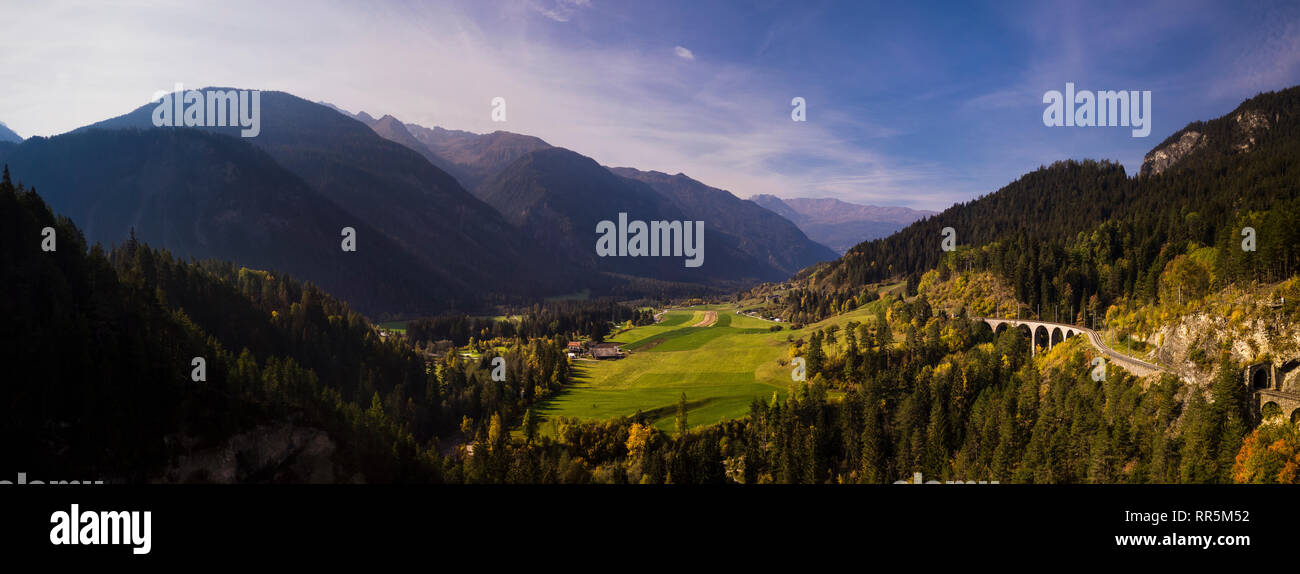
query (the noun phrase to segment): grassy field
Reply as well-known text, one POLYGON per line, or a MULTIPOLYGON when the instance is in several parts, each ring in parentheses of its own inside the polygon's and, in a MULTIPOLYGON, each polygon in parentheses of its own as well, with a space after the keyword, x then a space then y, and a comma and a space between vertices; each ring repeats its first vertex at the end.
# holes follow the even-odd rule
MULTIPOLYGON (((745 416, 754 397, 768 400, 775 391, 784 395, 791 383, 790 366, 781 364, 787 356, 787 336, 803 337, 810 329, 769 331, 776 323, 736 314, 734 305, 715 305, 668 311, 659 323, 632 329, 611 340, 622 344, 629 355, 620 360, 574 361, 574 384, 540 406, 539 412, 548 419, 563 416, 585 419, 603 419, 634 414, 637 410, 653 415, 656 428, 670 432, 674 430, 676 405, 681 394, 686 393, 690 426, 694 427, 745 416), (717 311, 717 323, 708 327, 692 327, 703 319, 706 311, 717 311)), ((866 320, 875 313, 869 307, 819 323, 815 327, 866 320)), ((551 425, 542 425, 547 433, 551 425)))
POLYGON ((379 323, 377 326, 383 329, 401 333, 405 333, 407 324, 407 321, 403 320, 401 321, 391 321, 379 323))

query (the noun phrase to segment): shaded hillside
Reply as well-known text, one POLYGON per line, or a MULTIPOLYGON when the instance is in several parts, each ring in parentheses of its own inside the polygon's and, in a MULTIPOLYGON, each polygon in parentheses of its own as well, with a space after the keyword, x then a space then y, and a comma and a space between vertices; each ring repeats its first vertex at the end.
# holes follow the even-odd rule
POLYGON ((0 360, 10 369, 41 376, 15 378, 0 386, 0 400, 13 407, 0 423, 0 445, 9 464, 37 476, 88 477, 108 481, 377 481, 437 480, 437 457, 419 449, 409 431, 378 409, 364 411, 361 405, 396 395, 395 404, 405 404, 404 387, 416 402, 426 402, 423 361, 408 349, 379 340, 364 319, 318 289, 265 273, 223 265, 202 266, 181 261, 131 240, 111 252, 88 247, 71 221, 50 211, 38 195, 12 185, 8 169, 0 183, 0 309, 9 328, 0 331, 0 360), (190 456, 219 446, 240 433, 271 461, 249 459, 243 450, 228 462, 229 478, 201 473, 172 475, 166 469, 190 456), (268 424, 309 438, 320 450, 310 455, 263 440, 268 424), (57 229, 58 249, 50 253, 36 248, 43 226, 57 229), (191 380, 195 356, 205 359, 205 381, 191 380))
POLYGON ((357 119, 365 123, 381 137, 400 144, 418 153, 436 167, 452 175, 467 189, 472 189, 465 185, 459 166, 455 165, 434 153, 426 146, 413 136, 406 125, 390 115, 386 115, 381 118, 376 119, 363 112, 356 114, 357 119))
MULTIPOLYGON (((465 191, 456 180, 410 148, 383 138, 366 125, 332 109, 282 92, 261 92, 261 135, 247 140, 268 152, 276 161, 363 223, 374 227, 436 272, 452 292, 497 293, 510 296, 543 295, 572 288, 572 279, 552 267, 542 264, 542 253, 524 240, 497 212, 465 191), (502 271, 509 268, 532 279, 528 282, 508 281, 502 271)), ((85 129, 137 128, 152 129, 151 114, 156 104, 147 104, 128 114, 89 126, 85 129)), ((236 137, 240 128, 203 128, 236 137)), ((462 302, 445 301, 446 306, 458 306, 462 302)))
POLYGON ((23 141, 23 138, 9 128, 2 122, 0 122, 0 142, 6 142, 19 143, 23 141))
POLYGON ((619 213, 627 213, 628 220, 657 221, 679 221, 695 219, 644 183, 618 176, 589 158, 562 148, 550 148, 527 154, 479 187, 480 195, 536 241, 559 255, 570 257, 580 265, 604 271, 668 281, 739 284, 777 276, 772 269, 739 249, 736 238, 706 231, 704 245, 705 256, 703 265, 695 268, 684 267, 685 257, 596 257, 596 224, 602 220, 617 221, 619 213))
POLYGON ((68 216, 83 229, 89 242, 110 246, 123 244, 133 230, 137 238, 188 257, 224 259, 252 267, 278 269, 318 283, 366 312, 428 313, 438 309, 438 300, 468 299, 469 293, 451 291, 434 271, 380 233, 316 192, 262 151, 242 140, 196 130, 92 130, 49 138, 33 138, 4 155, 15 176, 36 189, 52 208, 68 216), (351 226, 360 236, 358 253, 341 251, 341 229, 351 226))
MULTIPOLYGON (((500 131, 482 134, 405 124, 388 114, 378 119, 362 111, 354 116, 381 136, 415 151, 471 188, 476 196, 492 204, 516 226, 525 226, 524 230, 543 250, 558 250, 549 256, 552 261, 574 261, 579 268, 591 268, 672 281, 716 280, 714 273, 687 273, 660 263, 644 260, 632 263, 609 261, 603 266, 597 266, 587 241, 577 241, 569 217, 556 217, 556 213, 534 214, 526 224, 519 216, 519 205, 535 202, 526 189, 504 189, 519 183, 520 179, 507 177, 507 183, 495 181, 495 177, 532 152, 553 149, 549 144, 535 137, 500 131)), ((738 267, 727 263, 727 283, 786 276, 814 263, 834 259, 835 253, 808 240, 796 227, 727 193, 687 178, 675 179, 629 169, 622 175, 642 180, 682 212, 705 221, 711 235, 721 242, 716 246, 723 254, 738 252, 753 262, 738 267)), ((618 191, 627 186, 612 182, 602 171, 579 169, 564 177, 574 178, 591 177, 618 191)), ((614 196, 596 198, 612 206, 625 202, 629 207, 644 208, 636 200, 637 193, 614 192, 614 196)), ((554 206, 571 214, 582 212, 583 201, 554 206)), ((604 290, 614 287, 603 280, 588 277, 587 286, 604 290)), ((571 182, 560 185, 575 189, 576 198, 593 198, 571 182)))
POLYGON ((789 275, 814 264, 835 259, 837 254, 826 246, 812 241, 793 223, 724 190, 708 186, 683 174, 670 175, 659 172, 622 168, 610 168, 617 175, 646 183, 693 219, 704 220, 708 229, 735 242, 739 249, 758 261, 772 268, 774 274, 789 275))
POLYGON ((448 172, 454 174, 466 189, 473 191, 482 183, 527 153, 553 147, 539 138, 503 131, 481 134, 435 127, 431 129, 416 124, 405 124, 410 133, 433 153, 449 163, 448 172))

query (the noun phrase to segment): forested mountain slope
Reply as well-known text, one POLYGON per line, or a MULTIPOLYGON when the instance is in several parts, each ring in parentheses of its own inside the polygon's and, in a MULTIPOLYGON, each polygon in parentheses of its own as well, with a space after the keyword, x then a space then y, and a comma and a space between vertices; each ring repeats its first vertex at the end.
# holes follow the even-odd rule
POLYGON ((1210 143, 1176 161, 1176 169, 1130 179, 1118 163, 1067 160, 1028 174, 994 193, 952 207, 886 238, 860 244, 834 263, 805 275, 805 285, 825 294, 856 292, 865 284, 893 277, 907 277, 913 289, 921 274, 948 258, 954 268, 992 269, 1015 286, 1016 297, 1034 313, 1051 311, 1080 320, 1124 297, 1156 302, 1171 286, 1176 293, 1189 286, 1194 295, 1233 281, 1276 281, 1293 275, 1300 263, 1300 184, 1295 166, 1300 163, 1300 88, 1262 94, 1243 103, 1231 114, 1202 126, 1210 143), (1246 148, 1236 135, 1237 116, 1270 118, 1253 130, 1246 148), (952 227, 959 250, 952 254, 941 250, 942 229, 952 227), (1256 250, 1242 250, 1243 229, 1255 230, 1256 250), (1209 246, 1213 257, 1190 257, 1199 249, 1209 246))
POLYGON ((364 312, 378 314, 385 312, 427 313, 439 310, 448 301, 470 299, 470 292, 456 289, 425 263, 288 172, 262 150, 239 139, 198 130, 91 130, 48 138, 33 138, 1 157, 26 184, 37 188, 51 208, 75 221, 91 242, 111 246, 124 244, 132 231, 139 240, 191 258, 231 260, 258 269, 274 269, 312 280, 364 312), (341 229, 351 226, 360 237, 360 252, 342 251, 341 229))
MULTIPOLYGON (((379 231, 439 275, 440 284, 450 292, 475 294, 480 298, 537 297, 573 289, 577 284, 572 275, 545 263, 544 252, 511 227, 494 209, 471 195, 452 177, 412 149, 380 136, 365 124, 329 108, 286 93, 266 91, 261 93, 261 134, 247 139, 321 194, 363 223, 379 231), (529 282, 507 281, 503 269, 530 276, 529 282)), ((157 104, 147 104, 131 112, 78 130, 109 129, 154 129, 151 115, 157 104)), ((239 127, 194 128, 238 138, 239 127)), ((466 301, 442 300, 443 308, 464 308, 466 301)))
POLYGON ((68 218, 54 215, 37 194, 12 184, 7 167, 0 185, 0 279, 6 287, 0 306, 9 327, 0 332, 0 357, 11 371, 31 375, 9 379, 0 389, 4 404, 18 405, 3 419, 0 440, 11 464, 35 475, 111 481, 222 480, 220 476, 168 474, 188 456, 218 447, 235 435, 275 426, 318 441, 325 455, 293 465, 294 451, 280 468, 242 459, 231 471, 231 480, 431 480, 437 477, 436 459, 423 454, 412 436, 380 409, 364 412, 381 395, 405 404, 404 392, 426 400, 423 363, 409 350, 380 340, 363 318, 317 288, 280 276, 217 263, 186 263, 130 239, 112 252, 88 244, 68 218), (41 249, 43 227, 55 229, 55 250, 41 249), (205 381, 193 381, 197 358, 203 359, 205 381))

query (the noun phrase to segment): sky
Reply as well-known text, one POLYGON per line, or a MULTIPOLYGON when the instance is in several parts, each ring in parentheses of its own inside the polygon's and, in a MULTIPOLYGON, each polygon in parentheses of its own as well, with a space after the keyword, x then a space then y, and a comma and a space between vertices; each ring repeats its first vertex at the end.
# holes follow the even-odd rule
POLYGON ((1111 159, 1135 175, 1145 153, 1191 121, 1219 117, 1256 93, 1300 85, 1300 2, 912 2, 530 0, 417 2, 379 1, 66 2, 54 0, 7 9, 0 23, 0 120, 23 137, 55 135, 139 108, 158 90, 219 86, 286 91, 310 100, 417 124, 481 132, 504 130, 537 136, 608 165, 686 174, 744 198, 761 192, 786 197, 833 197, 852 202, 938 210, 995 191, 1023 174, 1061 159, 1111 159), (1064 89, 1070 81, 1080 90, 1150 90, 1152 133, 1139 139, 1123 127, 1048 127, 1043 124, 1044 92, 1064 89), (505 99, 506 122, 492 121, 492 100, 505 99), (795 97, 805 101, 806 122, 791 120, 795 97))

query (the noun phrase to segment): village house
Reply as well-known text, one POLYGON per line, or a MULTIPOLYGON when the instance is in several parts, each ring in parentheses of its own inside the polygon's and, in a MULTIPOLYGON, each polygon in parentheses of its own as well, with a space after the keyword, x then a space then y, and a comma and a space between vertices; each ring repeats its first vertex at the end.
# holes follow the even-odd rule
POLYGON ((620 346, 616 343, 599 343, 591 346, 591 353, 594 358, 599 359, 616 359, 622 357, 622 352, 620 346))
POLYGON ((583 353, 584 349, 582 343, 578 341, 570 341, 567 345, 567 355, 570 360, 576 358, 583 353))

